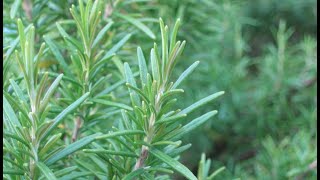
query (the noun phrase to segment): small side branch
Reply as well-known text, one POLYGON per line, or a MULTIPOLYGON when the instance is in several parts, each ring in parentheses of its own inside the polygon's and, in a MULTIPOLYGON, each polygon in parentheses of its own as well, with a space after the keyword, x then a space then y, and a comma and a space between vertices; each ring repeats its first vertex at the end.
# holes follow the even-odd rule
POLYGON ((141 151, 139 159, 137 160, 135 166, 134 165, 134 170, 136 170, 144 166, 144 161, 147 159, 148 155, 148 148, 147 146, 143 146, 141 151))

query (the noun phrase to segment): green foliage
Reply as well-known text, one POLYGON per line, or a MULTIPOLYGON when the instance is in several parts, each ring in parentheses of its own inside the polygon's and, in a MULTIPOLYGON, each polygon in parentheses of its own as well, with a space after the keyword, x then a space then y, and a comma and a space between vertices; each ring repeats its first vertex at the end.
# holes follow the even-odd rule
MULTIPOLYGON (((194 131, 187 139, 193 142, 195 148, 186 153, 183 159, 195 169, 196 162, 204 150, 211 155, 217 164, 223 162, 227 170, 222 173, 221 179, 240 177, 244 179, 265 177, 255 169, 257 162, 254 156, 259 156, 265 140, 270 135, 277 145, 284 138, 290 137, 303 130, 310 129, 308 144, 312 144, 316 138, 316 116, 316 56, 317 39, 314 35, 316 28, 316 1, 293 1, 289 0, 284 2, 272 1, 207 1, 185 0, 183 1, 158 1, 159 10, 155 12, 148 11, 144 13, 159 14, 171 21, 178 16, 184 24, 179 37, 186 39, 188 43, 181 68, 176 70, 178 76, 192 59, 201 59, 202 65, 197 69, 199 73, 182 83, 182 87, 189 87, 185 95, 189 96, 178 103, 186 104, 203 96, 208 91, 223 89, 227 92, 219 109, 219 120, 214 122, 198 131, 194 131), (198 158, 193 157, 196 153, 198 158)), ((216 106, 209 103, 196 113, 200 114, 216 106)), ((307 162, 311 163, 317 158, 314 154, 307 162)), ((265 169, 271 169, 273 165, 269 164, 265 169)), ((284 152, 280 154, 290 159, 284 152)), ((283 172, 291 168, 284 167, 283 172)), ((290 178, 299 177, 299 173, 290 178)), ((268 160, 275 161, 276 157, 268 160)))
POLYGON ((3 151, 3 179, 213 179, 314 179, 318 176, 315 168, 317 160, 316 139, 317 108, 316 101, 317 71, 316 0, 287 0, 283 1, 237 0, 83 0, 4 0, 3 44, 3 122, 4 126, 3 151), (219 90, 227 91, 222 98, 216 98, 224 93, 219 90), (168 26, 161 21, 160 16, 167 22, 168 26))
MULTIPOLYGON (((122 67, 121 55, 115 55, 129 39, 132 34, 127 34, 115 42, 102 41, 114 22, 111 20, 100 28, 101 12, 100 0, 83 2, 79 0, 77 7, 72 4, 70 11, 72 18, 68 23, 57 22, 56 27, 62 39, 50 34, 44 34, 43 39, 48 45, 48 49, 43 42, 37 54, 34 53, 38 39, 36 37, 35 27, 25 28, 20 18, 17 22, 19 41, 15 45, 20 44, 20 49, 15 51, 15 58, 21 70, 17 70, 10 64, 3 64, 7 69, 4 73, 8 79, 4 79, 5 88, 3 92, 4 120, 4 179, 61 179, 90 178, 107 179, 166 178, 163 173, 171 175, 175 170, 189 179, 197 179, 195 175, 186 167, 178 161, 181 153, 188 149, 191 145, 182 145, 181 138, 187 133, 198 127, 218 113, 215 109, 189 122, 182 122, 187 115, 196 109, 223 94, 219 92, 202 99, 183 110, 177 109, 173 106, 178 99, 171 99, 185 91, 177 88, 180 82, 186 78, 199 62, 190 66, 175 83, 171 82, 171 75, 185 46, 185 41, 181 42, 176 39, 181 20, 177 20, 169 39, 169 29, 160 18, 162 51, 158 52, 157 43, 151 50, 150 56, 151 72, 149 70, 141 48, 137 47, 137 53, 139 72, 134 74, 126 61, 122 67), (55 63, 43 66, 40 62, 49 57, 53 58, 55 63), (122 88, 117 92, 112 92, 125 84, 129 90, 129 94, 124 93, 122 88), (111 59, 119 71, 111 70, 115 66, 109 66, 111 59), (127 99, 131 99, 131 106, 127 105, 127 99), (136 81, 136 74, 140 74, 140 79, 136 81), (108 119, 112 119, 111 124, 105 123, 108 119), (14 73, 10 73, 9 68, 12 68, 14 73), (69 122, 74 120, 74 126, 69 122), (121 76, 112 76, 120 73, 121 76), (65 74, 55 73, 61 71, 65 74)), ((116 15, 134 24, 149 36, 155 38, 152 32, 144 25, 133 18, 118 14, 116 15)), ((15 1, 11 13, 11 18, 15 17, 20 2, 15 1)), ((29 19, 37 22, 37 18, 32 18, 28 9, 24 9, 29 19)), ((5 48, 10 50, 3 56, 10 60, 11 48, 5 48)), ((32 1, 24 1, 25 6, 31 6, 32 1)))

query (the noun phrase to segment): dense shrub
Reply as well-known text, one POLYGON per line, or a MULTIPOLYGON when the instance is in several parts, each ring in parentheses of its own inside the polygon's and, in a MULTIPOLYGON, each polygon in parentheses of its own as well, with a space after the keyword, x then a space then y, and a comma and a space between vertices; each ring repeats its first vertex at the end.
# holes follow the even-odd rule
MULTIPOLYGON (((4 177, 11 180, 18 174, 31 177, 32 168, 38 168, 34 177, 46 176, 45 172, 54 173, 58 178, 70 173, 72 177, 121 178, 129 174, 146 178, 167 173, 172 178, 184 178, 176 173, 172 175, 172 170, 185 174, 191 173, 187 169, 174 167, 178 164, 163 164, 171 156, 183 163, 200 179, 207 177, 218 179, 293 179, 298 178, 315 179, 317 175, 314 165, 317 158, 316 137, 316 102, 317 69, 316 0, 255 1, 219 0, 179 0, 99 1, 96 8, 102 11, 93 10, 90 16, 85 14, 89 1, 84 1, 82 13, 79 1, 37 0, 6 0, 4 4, 4 47, 3 75, 4 113, 4 166, 7 173, 4 177), (144 162, 142 153, 148 146, 141 131, 150 135, 151 128, 136 119, 151 119, 153 98, 161 89, 153 87, 170 87, 169 82, 178 79, 188 67, 193 72, 179 85, 186 91, 177 97, 177 103, 172 97, 166 112, 182 109, 215 92, 225 90, 225 95, 214 102, 209 102, 215 95, 203 100, 206 104, 185 118, 176 111, 178 120, 184 125, 200 116, 206 121, 216 108, 220 112, 204 125, 184 135, 182 141, 175 141, 161 137, 155 146, 161 151, 151 151, 144 162), (40 155, 39 165, 31 166, 34 149, 26 148, 35 129, 47 129, 54 118, 61 118, 61 125, 55 124, 50 143, 42 140, 38 148, 50 146, 51 150, 40 155), (164 27, 159 28, 159 16, 167 23, 171 33, 179 17, 181 25, 176 40, 186 40, 186 46, 180 41, 175 49, 171 39, 168 46, 160 45, 166 37, 164 27), (184 48, 172 73, 161 74, 166 67, 162 61, 168 62, 170 53, 184 48), (167 77, 170 81, 157 81, 156 65, 152 60, 160 59, 160 77, 167 77), (122 134, 114 139, 100 140, 110 132, 124 131, 131 135, 122 134), (150 169, 139 170, 137 161, 150 165, 150 169), (17 18, 22 19, 19 28, 16 22, 17 18), (168 58, 162 55, 168 47, 168 58), (203 151, 211 160, 206 161, 203 151), (16 129, 20 122, 24 128, 16 129), (33 125, 33 118, 40 120, 33 125), (160 152, 166 152, 169 156, 165 156, 160 152), (24 34, 22 24, 26 26, 24 34), (69 8, 74 4, 71 13, 69 8), (39 50, 41 55, 35 56, 39 50)), ((170 121, 165 123, 162 128, 168 132, 180 126, 170 121)), ((183 90, 173 90, 173 95, 183 90)), ((164 179, 169 176, 157 176, 164 179)), ((168 39, 173 38, 169 32, 168 39)), ((163 89, 170 92, 170 88, 163 89)))

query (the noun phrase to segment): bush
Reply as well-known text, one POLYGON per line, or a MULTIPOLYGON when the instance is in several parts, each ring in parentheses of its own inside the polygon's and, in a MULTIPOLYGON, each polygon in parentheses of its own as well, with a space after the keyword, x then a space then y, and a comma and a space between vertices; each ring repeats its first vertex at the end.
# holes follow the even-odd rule
POLYGON ((143 179, 154 177, 180 179, 182 174, 192 177, 191 172, 200 179, 212 178, 219 179, 289 179, 302 178, 315 179, 317 175, 314 165, 317 158, 316 141, 316 101, 317 71, 316 0, 303 1, 289 0, 282 2, 275 1, 197 0, 95 1, 97 9, 88 14, 89 1, 61 1, 52 0, 46 1, 4 1, 4 59, 3 63, 4 111, 4 141, 6 178, 15 177, 12 173, 30 175, 34 150, 27 147, 34 130, 50 127, 53 119, 61 118, 50 135, 52 141, 43 140, 37 148, 52 147, 40 157, 40 164, 35 166, 35 176, 39 177, 50 171, 59 178, 67 174, 75 178, 122 178, 128 174, 138 176, 143 179), (177 101, 172 96, 161 106, 167 114, 161 118, 162 112, 154 119, 164 121, 153 125, 160 133, 152 136, 154 130, 148 127, 148 121, 155 110, 155 95, 162 91, 176 95, 177 101), (162 17, 168 25, 170 32, 182 23, 175 39, 187 40, 177 44, 175 49, 171 33, 166 37, 164 24, 160 29, 158 17, 162 17), (185 110, 178 111, 198 101, 207 103, 183 118, 185 110), (178 139, 160 135, 170 131, 174 134, 191 126, 196 130, 186 133, 178 139), (173 87, 169 84, 189 73, 193 73, 180 84, 181 89, 173 90, 159 87, 173 87), (171 157, 174 163, 180 162, 191 170, 178 168, 173 164, 161 163, 171 157), (150 151, 145 159, 142 152, 149 152, 148 136, 159 151, 150 151), (211 103, 215 95, 205 96, 221 90, 226 91, 224 96, 211 103), (179 52, 178 63, 171 59, 170 52, 179 52), (216 108, 219 112, 212 121, 203 122, 214 113, 216 108), (104 139, 119 131, 130 134, 120 134, 114 138, 104 139), (201 124, 187 124, 202 116, 201 124), (10 121, 23 124, 20 131, 10 121), (42 51, 41 55, 33 55, 33 49, 42 51), (17 18, 22 19, 19 28, 16 22, 17 18), (161 44, 168 37, 170 44, 161 44), (178 95, 182 89, 186 90, 183 95, 178 95), (39 119, 32 126, 33 118, 39 119), (172 66, 163 66, 173 61, 172 66), (180 141, 193 143, 184 145, 180 141), (26 25, 24 34, 22 24, 26 25), (169 157, 162 155, 164 151, 169 157), (164 76, 169 81, 163 81, 164 76))

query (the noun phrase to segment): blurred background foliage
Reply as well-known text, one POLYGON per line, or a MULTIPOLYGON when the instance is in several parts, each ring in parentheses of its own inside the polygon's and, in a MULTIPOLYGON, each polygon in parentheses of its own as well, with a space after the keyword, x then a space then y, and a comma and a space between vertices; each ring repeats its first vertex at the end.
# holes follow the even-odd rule
MULTIPOLYGON (((194 61, 200 60, 200 64, 192 76, 181 87, 186 90, 185 98, 179 100, 182 107, 204 97, 208 94, 222 90, 226 92, 224 97, 194 113, 194 117, 216 108, 220 111, 218 117, 192 133, 185 139, 193 144, 192 148, 182 156, 182 162, 196 173, 202 151, 212 160, 212 165, 216 170, 223 165, 227 168, 215 177, 219 179, 230 179, 234 178, 249 179, 316 179, 317 139, 317 92, 317 50, 317 0, 311 0, 175 0, 105 0, 100 3, 105 8, 103 24, 112 20, 114 24, 105 40, 105 49, 112 42, 117 42, 129 33, 133 34, 118 54, 106 68, 113 74, 114 83, 123 78, 121 63, 128 62, 133 65, 137 62, 135 52, 137 45, 141 46, 144 51, 151 48, 154 40, 159 43, 158 17, 162 17, 166 23, 172 26, 177 18, 181 18, 182 25, 178 37, 187 41, 187 45, 173 78, 175 78, 194 61), (151 29, 151 34, 142 29, 136 22, 142 23, 151 29)), ((72 26, 66 27, 71 16, 68 8, 77 1, 71 0, 33 0, 19 1, 5 0, 3 13, 4 17, 4 44, 12 46, 17 35, 14 17, 21 17, 25 24, 34 23, 38 42, 43 42, 43 35, 49 35, 53 41, 63 48, 63 39, 57 31, 56 22, 62 23, 69 33, 76 33, 72 26), (27 2, 32 3, 33 10, 28 10, 27 2)), ((51 53, 47 53, 47 57, 42 60, 44 68, 56 70, 58 66, 51 53)), ((4 79, 15 73, 14 67, 9 70, 5 68, 4 79)), ((124 88, 117 89, 119 96, 123 96, 124 88)), ((104 124, 110 128, 110 123, 104 124)), ((68 55, 67 50, 64 55, 68 55)))

